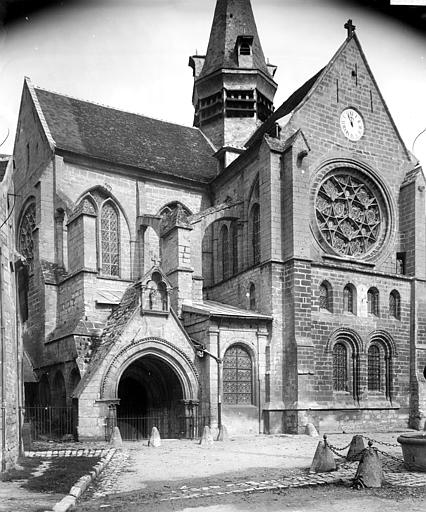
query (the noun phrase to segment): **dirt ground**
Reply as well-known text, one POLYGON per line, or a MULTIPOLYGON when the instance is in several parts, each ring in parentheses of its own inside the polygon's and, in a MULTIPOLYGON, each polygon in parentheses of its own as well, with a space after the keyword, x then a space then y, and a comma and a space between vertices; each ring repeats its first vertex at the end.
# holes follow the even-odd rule
POLYGON ((40 511, 51 510, 55 504, 63 498, 63 494, 47 494, 27 491, 21 487, 21 481, 7 482, 0 482, 0 512, 36 512, 40 511))
POLYGON ((154 499, 147 504, 139 492, 125 493, 106 499, 80 504, 77 508, 77 512, 94 512, 102 509, 108 512, 256 512, 266 510, 270 512, 375 512, 424 512, 426 508, 426 495, 425 488, 419 488, 414 490, 388 487, 375 490, 353 490, 346 486, 329 486, 314 488, 298 488, 277 492, 265 492, 250 494, 244 494, 167 502, 159 502, 154 499))
MULTIPOLYGON (((226 480, 225 474, 229 474, 229 478, 252 479, 255 475, 262 479, 272 479, 281 476, 281 470, 306 468, 310 467, 319 439, 301 435, 290 435, 286 436, 271 436, 241 437, 224 443, 216 442, 212 447, 204 448, 194 441, 167 440, 162 442, 162 446, 157 449, 148 447, 146 442, 125 443, 125 448, 130 454, 129 462, 119 475, 114 485, 114 492, 125 492, 147 488, 158 489, 165 486, 175 485, 179 482, 189 481, 196 486, 200 484, 209 485, 215 483, 219 474, 221 481, 226 480)), ((329 442, 338 447, 343 447, 351 441, 352 434, 329 435, 329 442)), ((369 434, 372 438, 394 444, 399 433, 369 434)), ((401 457, 401 449, 388 447, 389 452, 401 457)))

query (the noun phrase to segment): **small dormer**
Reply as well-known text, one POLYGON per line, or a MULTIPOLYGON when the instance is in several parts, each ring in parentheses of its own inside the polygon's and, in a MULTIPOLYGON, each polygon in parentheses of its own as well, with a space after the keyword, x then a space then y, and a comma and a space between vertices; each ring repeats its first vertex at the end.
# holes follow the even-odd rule
POLYGON ((146 274, 141 283, 141 314, 168 315, 170 308, 170 295, 172 288, 160 270, 155 266, 151 271, 146 274))
POLYGON ((238 61, 238 66, 244 68, 253 68, 253 44, 254 36, 241 35, 237 37, 236 46, 236 50, 238 61))

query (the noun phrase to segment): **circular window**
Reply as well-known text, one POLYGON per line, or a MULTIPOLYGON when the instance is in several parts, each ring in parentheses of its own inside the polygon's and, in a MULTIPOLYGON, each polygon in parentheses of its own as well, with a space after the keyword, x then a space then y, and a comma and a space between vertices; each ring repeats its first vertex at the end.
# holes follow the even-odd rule
POLYGON ((375 184, 368 179, 353 175, 345 169, 341 169, 328 176, 321 184, 316 197, 315 206, 315 212, 317 224, 322 237, 330 248, 338 255, 353 257, 363 257, 368 255, 381 244, 385 235, 387 219, 384 212, 382 196, 375 184))

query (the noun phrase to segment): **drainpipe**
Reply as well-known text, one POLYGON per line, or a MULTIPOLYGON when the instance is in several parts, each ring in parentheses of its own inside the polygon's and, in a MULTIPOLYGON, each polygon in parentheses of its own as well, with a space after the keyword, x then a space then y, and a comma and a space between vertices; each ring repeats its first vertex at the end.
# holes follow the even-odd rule
POLYGON ((5 328, 4 323, 3 300, 3 270, 2 251, 0 246, 0 333, 1 355, 1 407, 2 429, 1 438, 2 436, 2 457, 1 470, 3 473, 6 469, 6 415, 5 392, 5 379, 4 375, 5 367, 5 328))

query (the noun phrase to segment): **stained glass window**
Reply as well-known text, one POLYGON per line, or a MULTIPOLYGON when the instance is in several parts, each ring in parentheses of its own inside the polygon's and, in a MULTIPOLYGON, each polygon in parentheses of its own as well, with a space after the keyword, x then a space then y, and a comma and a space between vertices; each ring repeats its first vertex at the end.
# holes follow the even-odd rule
POLYGON ((224 224, 221 229, 221 237, 222 259, 222 278, 225 279, 229 276, 229 246, 228 233, 228 229, 224 224))
POLYGON ((368 186, 359 179, 349 174, 335 174, 326 180, 320 187, 316 201, 316 216, 319 229, 325 240, 338 254, 346 256, 360 256, 364 255, 374 248, 381 238, 382 215, 378 200, 368 186))
POLYGON ((400 297, 399 293, 395 290, 393 290, 390 295, 389 298, 389 315, 397 319, 400 319, 400 303, 401 305, 400 297))
POLYGON ((381 387, 381 374, 380 355, 380 351, 378 345, 370 345, 368 352, 368 390, 373 391, 380 391, 381 387))
POLYGON ((34 244, 33 231, 36 225, 36 212, 35 203, 31 203, 27 208, 22 218, 20 227, 19 232, 19 250, 21 254, 25 257, 31 269, 33 264, 34 254, 34 244))
POLYGON ((322 283, 320 286, 320 308, 322 309, 331 310, 331 298, 330 287, 326 284, 328 283, 322 283))
POLYGON ((252 361, 250 355, 246 349, 239 345, 234 345, 226 351, 223 363, 223 399, 225 404, 252 404, 253 399, 252 394, 252 361))
POLYGON ((119 219, 117 211, 111 203, 107 203, 102 207, 101 220, 101 240, 102 262, 102 273, 106 275, 119 276, 119 219))
POLYGON ((344 310, 346 312, 354 313, 354 290, 352 286, 353 285, 346 285, 343 292, 344 310))
POLYGON ((373 315, 378 316, 379 316, 379 293, 377 289, 375 288, 370 288, 367 293, 368 307, 368 312, 373 315))
POLYGON ((256 203, 252 208, 251 212, 252 220, 252 243, 253 259, 253 263, 256 264, 260 262, 260 209, 259 204, 256 203))
POLYGON ((336 391, 348 391, 347 379, 348 381, 347 355, 347 349, 345 345, 341 343, 335 343, 333 350, 333 389, 336 391))

